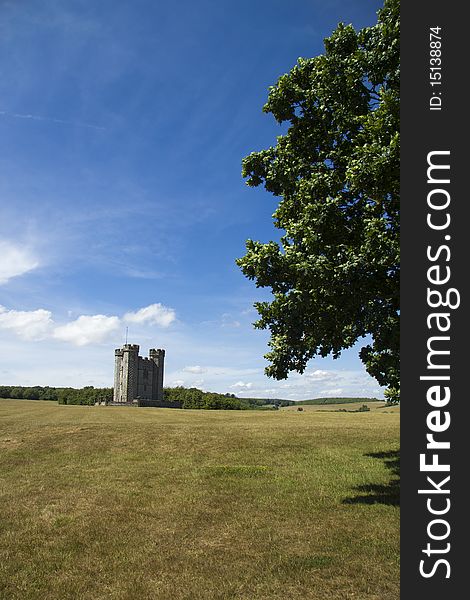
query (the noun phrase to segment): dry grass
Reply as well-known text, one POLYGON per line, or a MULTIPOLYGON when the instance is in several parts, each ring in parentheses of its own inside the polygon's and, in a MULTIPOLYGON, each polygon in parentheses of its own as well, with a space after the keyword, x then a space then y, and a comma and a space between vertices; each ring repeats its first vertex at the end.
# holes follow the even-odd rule
POLYGON ((399 414, 374 411, 363 413, 228 411, 185 411, 162 409, 62 406, 48 402, 1 400, 0 405, 0 484, 0 597, 9 600, 47 599, 186 600, 297 600, 398 600, 399 515, 396 476, 398 452, 399 414))

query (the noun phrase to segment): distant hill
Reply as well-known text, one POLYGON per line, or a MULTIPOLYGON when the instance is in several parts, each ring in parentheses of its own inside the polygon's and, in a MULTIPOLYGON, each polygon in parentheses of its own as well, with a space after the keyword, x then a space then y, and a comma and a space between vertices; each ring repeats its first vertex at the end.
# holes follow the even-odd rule
POLYGON ((268 406, 272 407, 273 406, 283 407, 292 405, 296 404, 296 402, 289 400, 273 398, 251 398, 246 397, 242 398, 238 398, 243 402, 250 406, 250 408, 264 407, 268 406))
POLYGON ((371 402, 382 402, 384 401, 376 398, 365 398, 359 397, 347 398, 335 398, 328 397, 324 398, 320 398, 298 401, 292 404, 299 405, 319 405, 338 404, 342 404, 364 402, 362 403, 371 402))

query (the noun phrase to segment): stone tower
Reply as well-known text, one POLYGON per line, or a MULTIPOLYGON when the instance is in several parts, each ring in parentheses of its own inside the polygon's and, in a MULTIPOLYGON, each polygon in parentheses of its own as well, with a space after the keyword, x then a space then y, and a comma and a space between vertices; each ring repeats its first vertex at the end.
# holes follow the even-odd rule
POLYGON ((156 366, 153 371, 154 376, 153 385, 156 392, 156 397, 159 401, 163 401, 163 384, 164 366, 165 350, 161 349, 150 349, 149 354, 150 360, 153 361, 156 366))
POLYGON ((161 349, 150 349, 148 358, 139 357, 139 345, 125 344, 123 347, 115 350, 115 360, 114 393, 113 402, 118 404, 131 403, 141 403, 147 405, 157 405, 163 402, 163 376, 165 351, 161 349))

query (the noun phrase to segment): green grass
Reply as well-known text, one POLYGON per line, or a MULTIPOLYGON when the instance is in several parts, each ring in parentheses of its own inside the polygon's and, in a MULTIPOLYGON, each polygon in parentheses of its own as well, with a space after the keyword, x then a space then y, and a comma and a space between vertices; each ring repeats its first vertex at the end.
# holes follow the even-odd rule
POLYGON ((343 413, 311 411, 200 411, 141 408, 62 406, 50 402, 2 400, 0 404, 0 598, 11 600, 48 599, 210 600, 215 599, 260 600, 312 599, 325 600, 394 600, 399 598, 399 518, 397 477, 399 416, 397 412, 343 413))

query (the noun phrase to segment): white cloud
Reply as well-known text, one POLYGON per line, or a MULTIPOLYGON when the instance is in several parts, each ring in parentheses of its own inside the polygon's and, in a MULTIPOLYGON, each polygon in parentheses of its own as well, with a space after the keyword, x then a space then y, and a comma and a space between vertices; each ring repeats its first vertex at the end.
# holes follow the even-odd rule
POLYGON ((0 241, 0 284, 6 283, 12 278, 28 272, 38 267, 39 263, 37 259, 33 255, 29 249, 11 243, 7 241, 0 241))
POLYGON ((145 323, 154 324, 163 327, 168 327, 172 322, 176 320, 176 315, 174 309, 163 306, 161 303, 154 303, 135 312, 129 312, 124 315, 124 320, 133 323, 145 323))
POLYGON ((207 369, 202 367, 198 365, 194 366, 187 366, 182 369, 185 372, 196 374, 201 374, 207 372, 207 369))
POLYGON ((92 343, 99 343, 104 341, 120 327, 120 319, 115 316, 96 315, 88 316, 82 315, 75 320, 64 325, 57 327, 54 331, 53 336, 57 339, 71 343, 78 346, 81 346, 92 343))
POLYGON ((231 388, 246 389, 250 389, 253 387, 253 383, 251 382, 246 383, 242 381, 238 381, 238 382, 230 386, 231 388))
MULTIPOLYGON (((9 330, 21 338, 29 340, 54 339, 80 346, 102 342, 108 339, 119 327, 122 321, 118 316, 92 315, 82 315, 74 320, 60 324, 54 323, 50 311, 43 309, 28 311, 9 310, 0 305, 0 328, 9 330)), ((175 319, 175 313, 173 309, 169 309, 158 303, 141 309, 134 313, 126 313, 124 320, 137 323, 151 322, 166 327, 175 319)), ((204 372, 202 367, 188 367, 189 371, 196 374, 204 372)), ((73 314, 69 310, 67 313, 69 317, 73 314)))
POLYGON ((185 381, 181 379, 177 379, 169 382, 168 385, 170 387, 184 386, 185 382, 185 381))
POLYGON ((305 377, 316 380, 322 380, 327 379, 336 378, 336 374, 325 370, 320 370, 318 369, 310 373, 305 373, 305 377))
POLYGON ((333 389, 329 389, 321 390, 317 393, 321 396, 338 396, 338 397, 342 396, 343 392, 344 392, 343 388, 335 388, 333 389))
POLYGON ((31 311, 24 311, 8 310, 4 307, 0 305, 0 328, 10 330, 20 337, 27 340, 37 340, 42 339, 47 336, 51 329, 53 324, 50 311, 42 309, 31 311))

